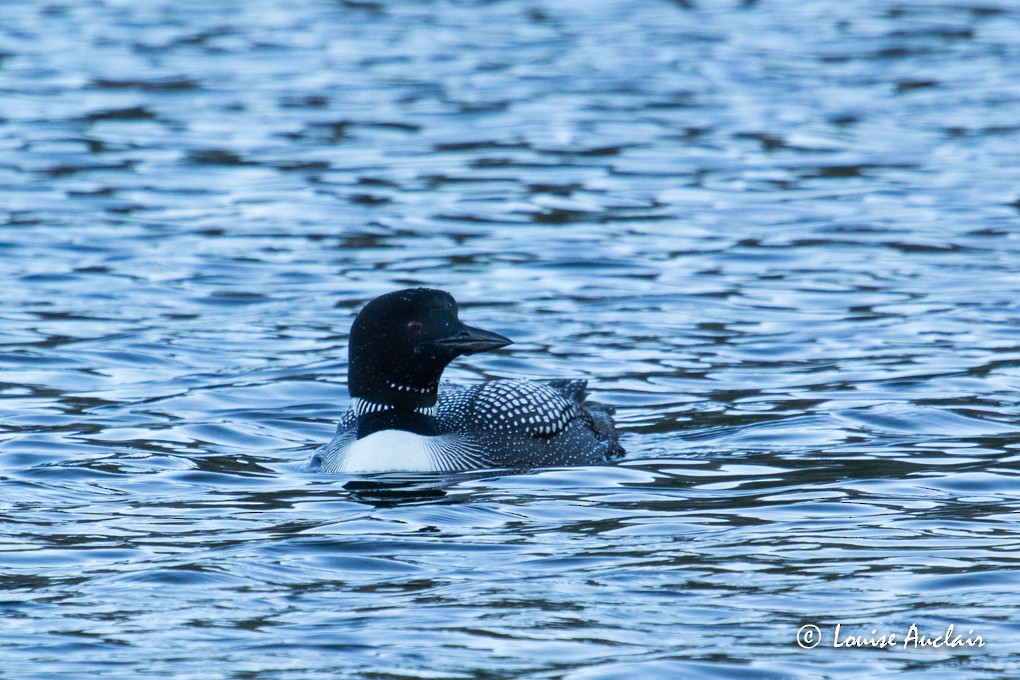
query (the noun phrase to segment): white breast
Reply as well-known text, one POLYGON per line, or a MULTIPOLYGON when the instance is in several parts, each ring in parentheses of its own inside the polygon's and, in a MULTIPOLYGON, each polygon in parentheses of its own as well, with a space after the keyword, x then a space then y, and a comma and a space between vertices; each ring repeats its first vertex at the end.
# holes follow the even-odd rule
POLYGON ((445 468, 437 458, 436 452, 440 437, 431 437, 399 430, 382 430, 355 441, 341 454, 341 461, 334 471, 344 473, 367 473, 400 471, 415 472, 438 471, 445 468))

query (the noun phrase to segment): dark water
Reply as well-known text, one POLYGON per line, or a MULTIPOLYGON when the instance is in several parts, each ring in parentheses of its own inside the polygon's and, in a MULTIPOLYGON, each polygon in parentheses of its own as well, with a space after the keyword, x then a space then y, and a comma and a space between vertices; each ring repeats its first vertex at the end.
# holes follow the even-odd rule
POLYGON ((0 671, 13 677, 426 678, 880 677, 1009 677, 1020 673, 1020 211, 1020 6, 1004 0, 661 2, 435 1, 53 2, 0 5, 0 579, 0 671), (437 477, 336 477, 300 471, 345 404, 346 334, 355 309, 377 293, 420 283, 452 290, 469 321, 515 338, 508 350, 461 360, 449 378, 588 377, 595 401, 616 405, 629 455, 620 464, 512 475, 495 471, 437 477), (984 647, 903 648, 911 624, 932 637, 952 626, 984 647), (898 635, 893 649, 834 648, 834 625, 845 635, 898 635), (802 625, 819 625, 823 643, 806 651, 794 639, 802 625))

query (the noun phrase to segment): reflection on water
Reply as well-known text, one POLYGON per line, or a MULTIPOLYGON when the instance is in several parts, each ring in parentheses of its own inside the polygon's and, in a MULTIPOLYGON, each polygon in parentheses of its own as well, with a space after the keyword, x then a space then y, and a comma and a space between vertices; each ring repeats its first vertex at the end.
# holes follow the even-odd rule
POLYGON ((1019 391, 1018 262, 1020 11, 1003 2, 519 2, 102 3, 13 4, 0 10, 0 344, 0 570, 5 581, 0 656, 17 677, 101 672, 106 677, 640 677, 928 674, 947 667, 975 678, 1009 675, 1020 652, 1016 627, 1019 391), (328 437, 345 402, 346 334, 356 309, 379 293, 416 284, 450 289, 479 324, 514 338, 512 348, 458 361, 450 379, 587 377, 596 401, 616 406, 629 456, 617 465, 561 470, 351 478, 304 473, 300 464, 328 437), (989 644, 981 649, 833 649, 834 624, 855 635, 972 629, 989 644), (817 624, 824 642, 808 652, 794 642, 798 627, 817 624))

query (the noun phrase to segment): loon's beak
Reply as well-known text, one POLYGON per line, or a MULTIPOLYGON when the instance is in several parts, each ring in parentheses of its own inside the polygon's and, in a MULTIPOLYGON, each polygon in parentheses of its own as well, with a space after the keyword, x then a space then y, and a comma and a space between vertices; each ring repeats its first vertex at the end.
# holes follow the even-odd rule
POLYGON ((430 344, 453 352, 459 355, 468 355, 498 349, 513 343, 511 340, 499 334, 470 326, 462 325, 461 331, 451 336, 434 341, 430 344))

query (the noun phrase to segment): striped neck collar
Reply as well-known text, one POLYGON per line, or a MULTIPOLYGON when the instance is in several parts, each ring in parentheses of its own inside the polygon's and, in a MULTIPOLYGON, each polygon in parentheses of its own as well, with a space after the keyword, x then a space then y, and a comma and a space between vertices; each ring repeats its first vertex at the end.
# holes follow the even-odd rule
MULTIPOLYGON (((374 402, 369 401, 355 396, 352 401, 352 407, 356 416, 360 417, 369 414, 395 410, 394 405, 374 402)), ((414 409, 415 412, 424 415, 434 417, 437 415, 437 405, 430 406, 419 406, 414 409)))

